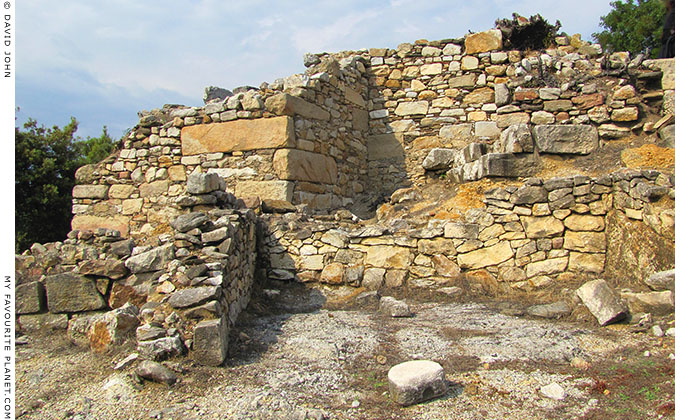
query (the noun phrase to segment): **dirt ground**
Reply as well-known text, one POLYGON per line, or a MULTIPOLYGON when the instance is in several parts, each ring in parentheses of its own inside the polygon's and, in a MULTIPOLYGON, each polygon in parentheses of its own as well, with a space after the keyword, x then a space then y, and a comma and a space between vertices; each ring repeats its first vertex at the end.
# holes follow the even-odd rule
MULTIPOLYGON (((521 315, 520 304, 456 302, 409 302, 415 316, 408 318, 389 318, 364 305, 346 310, 330 303, 349 299, 343 290, 286 285, 275 298, 254 304, 240 319, 231 334, 236 338, 224 367, 202 367, 185 358, 164 362, 178 374, 179 381, 172 386, 139 380, 133 372, 137 363, 118 372, 112 367, 132 352, 132 345, 102 356, 71 344, 64 333, 27 337, 28 343, 17 347, 17 418, 26 419, 381 419, 641 419, 674 418, 675 386, 674 337, 656 337, 627 323, 598 328, 595 323, 546 320, 521 315), (409 407, 398 407, 388 396, 387 372, 394 364, 413 359, 429 359, 441 363, 451 387, 444 397, 409 407), (566 392, 562 400, 548 398, 539 393, 542 387, 556 383, 566 392)), ((672 318, 654 320, 665 329, 674 326, 672 318)))

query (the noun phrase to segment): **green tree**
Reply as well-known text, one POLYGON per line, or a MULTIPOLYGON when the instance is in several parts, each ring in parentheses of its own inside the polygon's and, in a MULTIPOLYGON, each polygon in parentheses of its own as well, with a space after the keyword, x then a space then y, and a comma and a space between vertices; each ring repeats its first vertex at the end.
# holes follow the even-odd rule
POLYGON ((658 56, 661 42, 661 36, 666 10, 661 0, 630 0, 622 1, 618 0, 610 2, 612 9, 607 15, 600 18, 600 26, 605 29, 601 32, 591 34, 606 52, 627 51, 633 54, 640 53, 649 48, 652 57, 658 56))
POLYGON ((29 119, 21 129, 15 126, 15 251, 20 252, 35 242, 42 243, 63 240, 70 229, 72 189, 75 183, 75 171, 84 164, 98 162, 108 155, 115 147, 115 142, 109 136, 105 127, 101 136, 96 138, 88 138, 84 141, 74 136, 78 126, 77 121, 73 118, 64 128, 39 126, 35 120, 29 119))

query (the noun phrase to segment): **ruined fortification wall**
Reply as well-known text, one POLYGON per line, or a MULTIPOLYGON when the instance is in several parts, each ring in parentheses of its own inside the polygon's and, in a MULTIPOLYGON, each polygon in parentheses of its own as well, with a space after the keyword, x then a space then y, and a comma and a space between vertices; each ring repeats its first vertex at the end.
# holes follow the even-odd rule
POLYGON ((454 297, 465 288, 484 294, 578 285, 594 276, 627 277, 633 282, 674 265, 675 180, 671 169, 635 162, 635 153, 619 153, 633 138, 650 137, 643 142, 674 147, 674 60, 646 60, 623 53, 602 55, 599 47, 565 36, 556 38, 557 45, 544 51, 505 51, 501 30, 491 30, 457 39, 400 45, 395 49, 376 49, 305 56, 306 73, 211 98, 202 108, 173 105, 140 113, 140 121, 123 140, 122 149, 99 164, 80 168, 73 194, 73 231, 65 242, 35 246, 18 260, 17 312, 23 329, 68 328, 72 339, 100 352, 127 339, 125 325, 144 323, 135 333, 141 355, 162 359, 190 350, 199 363, 222 364, 230 340, 227 331, 248 303, 255 279, 313 282, 370 289, 427 290, 454 297), (425 184, 445 178, 447 186, 490 178, 499 184, 444 215, 409 216, 425 184), (553 160, 571 164, 565 176, 540 175, 553 160), (627 237, 653 246, 625 247, 627 237))

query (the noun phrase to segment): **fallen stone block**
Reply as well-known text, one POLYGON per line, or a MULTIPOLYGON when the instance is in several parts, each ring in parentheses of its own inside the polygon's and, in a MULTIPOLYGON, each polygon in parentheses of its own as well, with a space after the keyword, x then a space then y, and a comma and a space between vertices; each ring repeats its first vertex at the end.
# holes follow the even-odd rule
POLYGON ((651 275, 646 279, 644 281, 645 284, 655 291, 659 291, 668 290, 675 291, 675 269, 655 273, 651 275))
POLYGON ((627 315, 628 311, 625 305, 612 289, 608 285, 604 279, 598 279, 586 283, 579 288, 576 293, 583 303, 602 326, 610 324, 624 319, 627 315))
POLYGON ((155 382, 164 383, 171 385, 177 381, 177 376, 173 371, 158 363, 144 359, 139 365, 136 370, 136 374, 141 378, 150 380, 155 382))
POLYGON ((665 315, 673 313, 675 310, 674 296, 672 291, 665 291, 641 293, 623 292, 621 294, 621 298, 627 302, 631 312, 640 313, 651 313, 657 315, 665 315))
POLYGON ((444 370, 441 365, 435 362, 426 360, 417 360, 405 362, 394 366, 388 371, 389 391, 393 401, 401 405, 407 406, 435 398, 444 395, 448 389, 448 385, 445 379, 445 375, 444 370))
POLYGON ((549 304, 538 305, 534 305, 527 308, 527 313, 532 316, 534 316, 551 319, 564 317, 570 315, 571 311, 570 307, 567 303, 563 301, 553 303, 549 304))
POLYGON ((411 317, 412 313, 407 303, 398 300, 389 296, 385 296, 380 298, 379 305, 379 311, 389 316, 394 317, 411 317))

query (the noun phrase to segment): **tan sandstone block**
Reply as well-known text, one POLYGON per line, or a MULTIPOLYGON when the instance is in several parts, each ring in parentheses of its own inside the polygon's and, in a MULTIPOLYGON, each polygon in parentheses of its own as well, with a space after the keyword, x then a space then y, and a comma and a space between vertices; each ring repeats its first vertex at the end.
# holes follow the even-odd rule
POLYGON ((273 167, 280 179, 287 180, 307 181, 311 182, 333 184, 337 183, 337 166, 335 161, 332 157, 301 150, 289 149, 281 149, 276 151, 273 160, 273 167))
POLYGON ((181 138, 183 155, 193 155, 207 153, 241 151, 251 150, 295 147, 294 125, 292 117, 285 116, 270 118, 265 118, 250 120, 239 120, 217 123, 188 126, 182 129, 181 138))

